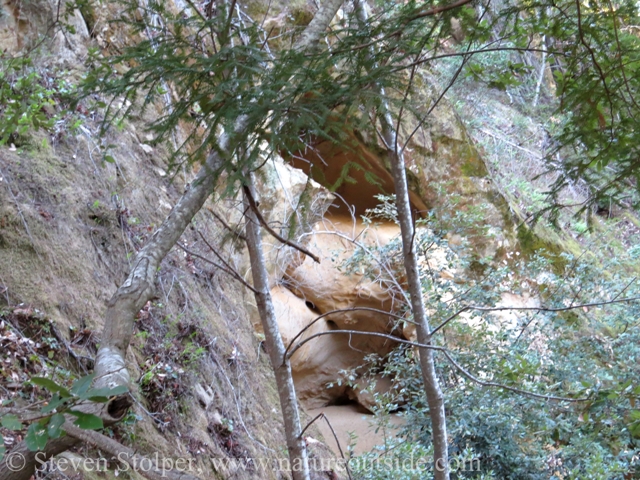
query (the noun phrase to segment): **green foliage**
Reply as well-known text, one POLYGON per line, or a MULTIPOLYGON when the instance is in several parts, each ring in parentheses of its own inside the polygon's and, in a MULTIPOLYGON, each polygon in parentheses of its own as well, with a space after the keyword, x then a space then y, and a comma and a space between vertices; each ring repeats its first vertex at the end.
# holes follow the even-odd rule
MULTIPOLYGON (((33 451, 43 450, 46 446, 48 440, 58 438, 64 434, 62 427, 65 421, 65 414, 75 417, 74 424, 82 429, 93 430, 103 429, 103 423, 100 417, 80 411, 78 407, 88 401, 100 403, 106 403, 113 397, 128 393, 128 388, 123 386, 111 388, 92 388, 91 384, 95 378, 95 374, 90 374, 75 380, 69 388, 59 384, 51 379, 42 377, 32 377, 28 383, 41 387, 50 393, 51 397, 40 409, 39 415, 34 419, 29 419, 32 423, 28 426, 25 441, 28 448, 33 451)), ((18 431, 24 428, 23 421, 17 416, 13 414, 5 414, 0 419, 1 425, 5 428, 18 431)), ((0 462, 5 454, 4 447, 0 451, 0 462)), ((0 437, 0 446, 2 443, 2 437, 0 437)))
MULTIPOLYGON (((532 69, 513 52, 526 52, 546 38, 560 101, 552 168, 562 171, 552 195, 575 178, 586 178, 595 186, 594 197, 622 198, 624 181, 637 175, 637 139, 638 39, 627 27, 637 25, 637 6, 629 1, 614 4, 555 2, 503 4, 504 9, 490 12, 480 5, 438 15, 424 15, 424 5, 383 0, 364 26, 348 14, 325 39, 330 47, 301 52, 292 47, 271 51, 267 34, 255 23, 245 24, 223 5, 211 16, 189 2, 188 12, 172 12, 163 2, 149 2, 143 12, 137 2, 127 2, 121 25, 130 38, 143 39, 107 58, 92 50, 92 68, 85 81, 81 100, 97 93, 96 107, 105 110, 104 126, 122 127, 125 121, 150 109, 158 112, 149 128, 158 144, 178 127, 189 133, 173 154, 173 162, 200 162, 213 149, 225 155, 221 169, 226 175, 226 194, 232 194, 273 152, 293 157, 327 140, 349 148, 347 130, 356 128, 369 138, 378 138, 375 117, 384 100, 392 105, 398 123, 408 116, 422 124, 435 107, 435 98, 423 103, 413 78, 417 68, 431 67, 444 58, 456 58, 450 81, 454 83, 463 69, 466 76, 505 92, 531 85, 532 69), (449 21, 454 14, 463 20, 468 43, 451 53, 441 47, 450 33, 449 21), (386 99, 377 95, 382 87, 389 93, 386 99), (224 131, 228 145, 219 145, 224 131)), ((638 314, 631 307, 609 306, 596 315, 521 315, 504 327, 488 314, 450 322, 435 341, 450 348, 464 367, 494 381, 544 394, 589 395, 589 401, 574 407, 487 391, 464 379, 453 366, 442 366, 440 374, 447 387, 452 440, 456 453, 471 452, 483 459, 483 475, 504 478, 540 478, 553 473, 597 478, 601 471, 619 472, 630 465, 621 452, 636 451, 638 426, 637 402, 637 330, 626 319, 638 314), (588 460, 578 454, 589 446, 599 453, 588 460), (551 449, 562 462, 550 464, 551 449)), ((465 255, 461 247, 450 247, 445 234, 452 225, 467 225, 478 239, 489 233, 478 226, 482 211, 466 212, 452 206, 449 219, 431 213, 415 236, 416 247, 424 263, 423 290, 435 320, 442 321, 466 305, 496 305, 501 293, 515 290, 540 295, 550 306, 601 298, 623 291, 620 278, 568 257, 551 268, 543 256, 526 265, 515 262, 499 268, 488 259, 465 255), (451 272, 468 275, 462 286, 451 272), (518 286, 522 278, 537 279, 526 287, 518 286), (429 259, 435 251, 443 253, 435 263, 429 259)), ((42 112, 55 101, 56 90, 42 86, 43 79, 27 61, 14 60, 0 76, 0 144, 33 128, 51 128, 56 119, 42 112)), ((70 409, 80 400, 104 401, 115 392, 90 389, 91 380, 81 379, 69 389, 37 376, 32 383, 53 393, 42 419, 30 424, 27 436, 31 448, 41 448, 46 439, 60 434, 60 413, 68 412, 82 428, 98 428, 100 420, 70 409)), ((415 358, 410 350, 398 350, 385 366, 403 394, 392 405, 405 404, 415 420, 406 435, 408 444, 395 450, 401 456, 416 448, 429 449, 429 431, 415 358)), ((367 250, 361 248, 341 267, 349 273, 365 264, 365 274, 399 290, 393 274, 381 274, 383 264, 391 273, 401 265, 398 240, 384 247, 374 265, 367 250)), ((163 378, 181 373, 167 363, 155 362, 140 380, 148 392, 164 391, 163 378)), ((192 366, 204 351, 191 341, 179 359, 192 366)), ((396 216, 389 200, 368 221, 396 216)), ((350 168, 365 168, 354 162, 340 171, 339 182, 351 182, 350 168)), ((295 45, 296 30, 286 34, 295 45)), ((115 161, 106 150, 104 162, 115 161)))
POLYGON ((57 133, 61 133, 63 129, 76 130, 83 121, 66 109, 69 95, 73 93, 73 88, 64 78, 64 72, 59 72, 54 69, 35 68, 34 61, 35 51, 29 55, 13 58, 3 58, 0 64, 0 145, 13 143, 19 145, 24 142, 29 131, 42 129, 57 133))
MULTIPOLYGON (((621 200, 637 172, 636 151, 639 113, 635 100, 638 88, 637 55, 640 45, 633 26, 638 24, 637 5, 629 0, 583 4, 567 0, 562 2, 510 2, 493 5, 467 6, 437 15, 424 15, 425 6, 414 2, 381 1, 365 25, 348 15, 335 25, 325 40, 331 46, 302 53, 295 48, 298 28, 282 34, 271 50, 268 35, 257 22, 246 22, 222 4, 214 15, 190 2, 185 12, 173 12, 161 2, 150 2, 143 12, 135 2, 123 2, 125 11, 119 22, 130 38, 143 38, 110 58, 92 51, 92 68, 83 85, 83 98, 98 92, 107 102, 97 101, 97 106, 106 108, 105 127, 119 124, 139 111, 154 110, 158 112, 149 128, 155 139, 152 143, 162 142, 179 126, 187 135, 172 156, 173 163, 201 162, 212 149, 220 151, 219 138, 224 131, 228 137, 227 157, 220 168, 228 174, 227 195, 242 184, 247 171, 258 169, 272 152, 293 157, 325 140, 349 147, 346 124, 377 139, 376 125, 370 121, 384 100, 406 117, 424 123, 435 106, 433 97, 425 103, 415 80, 430 68, 449 62, 446 88, 466 77, 506 92, 518 92, 525 102, 537 97, 540 84, 536 55, 552 65, 559 102, 556 117, 562 120, 552 133, 554 147, 548 153, 548 168, 561 172, 550 193, 557 203, 559 191, 578 178, 586 178, 593 189, 587 207, 602 198, 621 200), (466 38, 454 51, 442 49, 443 40, 451 37, 451 19, 456 18, 466 38), (382 100, 377 93, 381 87, 390 94, 382 100)), ((362 167, 353 162, 340 173, 339 182, 350 182, 349 169, 362 167)), ((535 207, 543 207, 538 197, 535 207)))
MULTIPOLYGON (((579 178, 586 179, 593 187, 590 206, 602 200, 622 201, 628 205, 637 204, 639 196, 635 195, 629 196, 629 187, 637 186, 638 165, 637 158, 639 106, 636 100, 640 87, 640 71, 638 66, 640 39, 628 26, 636 24, 638 18, 637 3, 623 1, 619 2, 597 2, 584 5, 577 3, 569 10, 574 26, 574 43, 563 45, 562 51, 569 59, 566 67, 555 72, 562 111, 566 114, 557 138, 558 146, 556 150, 562 152, 564 158, 562 166, 554 165, 565 173, 554 186, 554 193, 569 182, 579 178)), ((558 15, 553 22, 557 28, 565 24, 558 15)))
MULTIPOLYGON (((634 251, 602 259, 559 253, 563 262, 554 262, 542 252, 527 257, 513 255, 505 267, 486 261, 482 278, 468 271, 474 261, 467 248, 453 251, 444 240, 435 215, 416 234, 417 250, 423 258, 423 293, 431 311, 432 328, 469 305, 495 307, 503 292, 541 299, 547 310, 514 311, 505 317, 492 312, 471 311, 448 322, 433 338, 435 344, 447 348, 457 362, 478 379, 542 395, 585 399, 577 402, 548 400, 477 384, 439 354, 439 374, 445 393, 450 452, 453 458, 477 459, 478 469, 453 471, 453 478, 547 479, 552 478, 591 479, 636 478, 640 446, 640 382, 640 351, 640 301, 606 303, 613 299, 640 297, 640 286, 627 279, 635 261, 634 251), (443 272, 455 272, 455 281, 443 272), (579 306, 601 302, 602 306, 579 306), (553 307, 567 310, 554 312, 553 307)), ((412 452, 426 452, 431 446, 431 427, 415 350, 401 346, 386 358, 369 359, 370 373, 391 378, 394 387, 385 395, 377 395, 379 414, 402 410, 407 418, 405 429, 397 443, 363 458, 398 458, 391 471, 382 463, 358 474, 367 479, 418 478, 415 473, 397 466, 410 461, 412 452)), ((382 262, 394 257, 393 246, 358 254, 344 263, 350 268, 373 272, 382 262)), ((375 210, 377 215, 393 215, 392 205, 387 201, 375 210)), ((355 386, 361 372, 343 372, 345 381, 355 386)), ((443 207, 442 222, 449 223, 446 214, 454 209, 443 207)), ((465 214, 456 213, 457 221, 464 223, 465 214)))
POLYGON ((0 146, 11 141, 16 142, 18 136, 26 134, 29 129, 52 128, 57 117, 48 116, 44 109, 55 106, 54 96, 56 90, 43 86, 43 78, 33 67, 31 59, 26 58, 4 60, 0 72, 0 131, 0 146))
MULTIPOLYGON (((222 5, 216 16, 209 17, 191 3, 188 14, 173 14, 161 3, 151 2, 141 19, 137 3, 126 3, 128 10, 122 18, 123 28, 129 29, 131 38, 143 33, 149 38, 127 48, 120 54, 105 58, 94 52, 92 59, 94 67, 84 82, 84 96, 97 92, 110 101, 98 104, 106 107, 105 126, 116 124, 140 110, 160 109, 169 85, 172 91, 171 108, 164 108, 149 128, 157 142, 161 142, 179 125, 188 136, 173 154, 173 162, 201 162, 210 151, 220 149, 218 142, 223 130, 228 136, 228 157, 222 167, 229 177, 226 183, 229 194, 242 182, 246 171, 257 169, 272 152, 293 157, 322 141, 337 142, 350 149, 345 124, 375 135, 375 129, 365 112, 375 110, 382 102, 373 86, 380 85, 395 91, 404 91, 408 86, 402 62, 419 54, 425 41, 437 42, 436 22, 430 27, 432 36, 421 39, 422 26, 410 20, 420 8, 412 4, 382 13, 375 21, 362 27, 351 17, 337 27, 329 40, 335 48, 301 52, 294 48, 271 50, 259 25, 240 23, 222 5), (373 54, 359 45, 379 36, 390 38, 390 48, 383 54, 373 54), (389 35, 400 28, 411 34, 394 38, 389 35), (150 21, 151 16, 162 21, 150 21)), ((352 163, 341 172, 339 183, 352 181, 348 170, 363 167, 357 163, 352 163)), ((395 95, 390 95, 389 102, 400 103, 395 95)), ((291 34, 294 46, 297 38, 294 30, 291 34)), ((413 109, 405 104, 405 113, 413 109)))

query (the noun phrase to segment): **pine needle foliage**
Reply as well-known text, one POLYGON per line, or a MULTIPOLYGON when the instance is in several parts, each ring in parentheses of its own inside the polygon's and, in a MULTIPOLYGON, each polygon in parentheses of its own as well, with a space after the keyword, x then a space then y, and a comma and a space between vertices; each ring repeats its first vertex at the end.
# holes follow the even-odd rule
MULTIPOLYGON (((105 109, 104 128, 136 113, 161 110, 149 127, 155 142, 161 142, 179 127, 186 136, 177 146, 172 158, 173 164, 202 162, 210 150, 219 148, 217 142, 222 131, 231 136, 229 152, 243 151, 243 155, 234 155, 225 167, 230 187, 242 183, 243 173, 259 167, 266 153, 275 152, 291 157, 327 139, 350 149, 347 132, 355 129, 376 139, 375 114, 382 100, 374 87, 382 85, 389 93, 386 101, 411 114, 412 108, 406 100, 413 88, 406 69, 426 51, 436 49, 443 24, 440 18, 419 19, 420 6, 413 3, 382 9, 363 27, 350 14, 327 35, 326 43, 309 52, 298 52, 295 29, 288 33, 291 47, 274 50, 269 47, 268 34, 256 23, 244 20, 238 9, 220 7, 214 12, 206 12, 190 2, 186 11, 174 12, 161 2, 148 2, 144 10, 135 3, 125 2, 127 9, 121 21, 130 38, 141 39, 111 56, 92 55, 92 69, 83 85, 83 97, 97 93, 109 103, 100 103, 105 109), (159 107, 168 95, 171 99, 170 107, 159 107), (373 55, 368 47, 373 43, 381 46, 373 55), (236 131, 238 118, 243 118, 243 129, 236 131)), ((349 169, 360 167, 353 161, 341 175, 340 182, 350 180, 349 169)), ((370 174, 366 174, 373 183, 377 180, 370 174)))

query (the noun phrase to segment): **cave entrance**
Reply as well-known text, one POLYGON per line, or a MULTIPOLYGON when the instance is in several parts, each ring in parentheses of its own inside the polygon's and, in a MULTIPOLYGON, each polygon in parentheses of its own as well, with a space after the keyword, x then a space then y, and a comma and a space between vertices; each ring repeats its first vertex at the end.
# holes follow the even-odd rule
MULTIPOLYGON (((381 156, 358 139, 355 134, 351 133, 346 141, 340 144, 327 140, 319 140, 305 150, 299 152, 287 159, 294 167, 300 169, 314 180, 333 191, 339 196, 326 215, 350 215, 345 203, 349 205, 356 217, 364 215, 367 209, 375 208, 380 202, 375 195, 389 195, 395 192, 393 179, 381 156)), ((428 210, 425 204, 416 193, 410 192, 410 199, 413 211, 419 214, 428 210)))

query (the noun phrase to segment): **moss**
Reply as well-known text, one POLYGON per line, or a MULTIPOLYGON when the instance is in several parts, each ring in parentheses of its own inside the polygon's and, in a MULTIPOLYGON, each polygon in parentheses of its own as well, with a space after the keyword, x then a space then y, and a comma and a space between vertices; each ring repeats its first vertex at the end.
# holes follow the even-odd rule
POLYGON ((460 167, 462 174, 468 177, 487 177, 489 174, 485 164, 475 153, 475 151, 471 145, 465 145, 464 150, 468 152, 460 152, 464 155, 460 157, 465 159, 460 167))
POLYGON ((298 26, 305 26, 309 24, 313 18, 314 14, 310 11, 306 4, 299 5, 292 5, 290 8, 290 18, 293 25, 298 26))
POLYGON ((522 252, 525 256, 530 256, 537 253, 542 255, 550 261, 553 268, 556 273, 562 273, 568 263, 568 259, 561 254, 568 253, 578 256, 582 253, 580 247, 575 241, 565 238, 563 239, 560 235, 549 228, 538 224, 534 229, 528 228, 525 224, 521 224, 517 229, 517 238, 520 244, 522 252))

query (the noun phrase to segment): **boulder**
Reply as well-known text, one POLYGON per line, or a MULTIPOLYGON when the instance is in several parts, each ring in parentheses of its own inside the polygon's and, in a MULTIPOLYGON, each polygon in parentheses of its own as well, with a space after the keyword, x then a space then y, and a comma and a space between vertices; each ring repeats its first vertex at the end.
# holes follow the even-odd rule
MULTIPOLYGON (((404 301, 398 290, 398 280, 390 277, 386 270, 388 266, 345 263, 355 252, 374 247, 384 247, 398 235, 400 229, 393 223, 383 223, 373 228, 359 220, 346 216, 327 216, 315 226, 307 247, 322 259, 319 265, 307 257, 297 264, 292 264, 286 272, 283 283, 271 290, 281 332, 286 346, 302 330, 310 325, 319 315, 338 310, 343 310, 326 316, 314 323, 303 333, 298 341, 306 339, 314 335, 335 330, 351 330, 401 336, 401 330, 396 319, 385 312, 399 311, 404 301)), ((357 334, 327 334, 314 338, 296 352, 291 361, 297 393, 306 406, 313 408, 345 400, 352 389, 334 384, 349 372, 357 372, 364 363, 364 357, 373 353, 386 355, 398 344, 391 339, 357 334), (327 383, 334 383, 333 388, 327 388, 327 383)))

